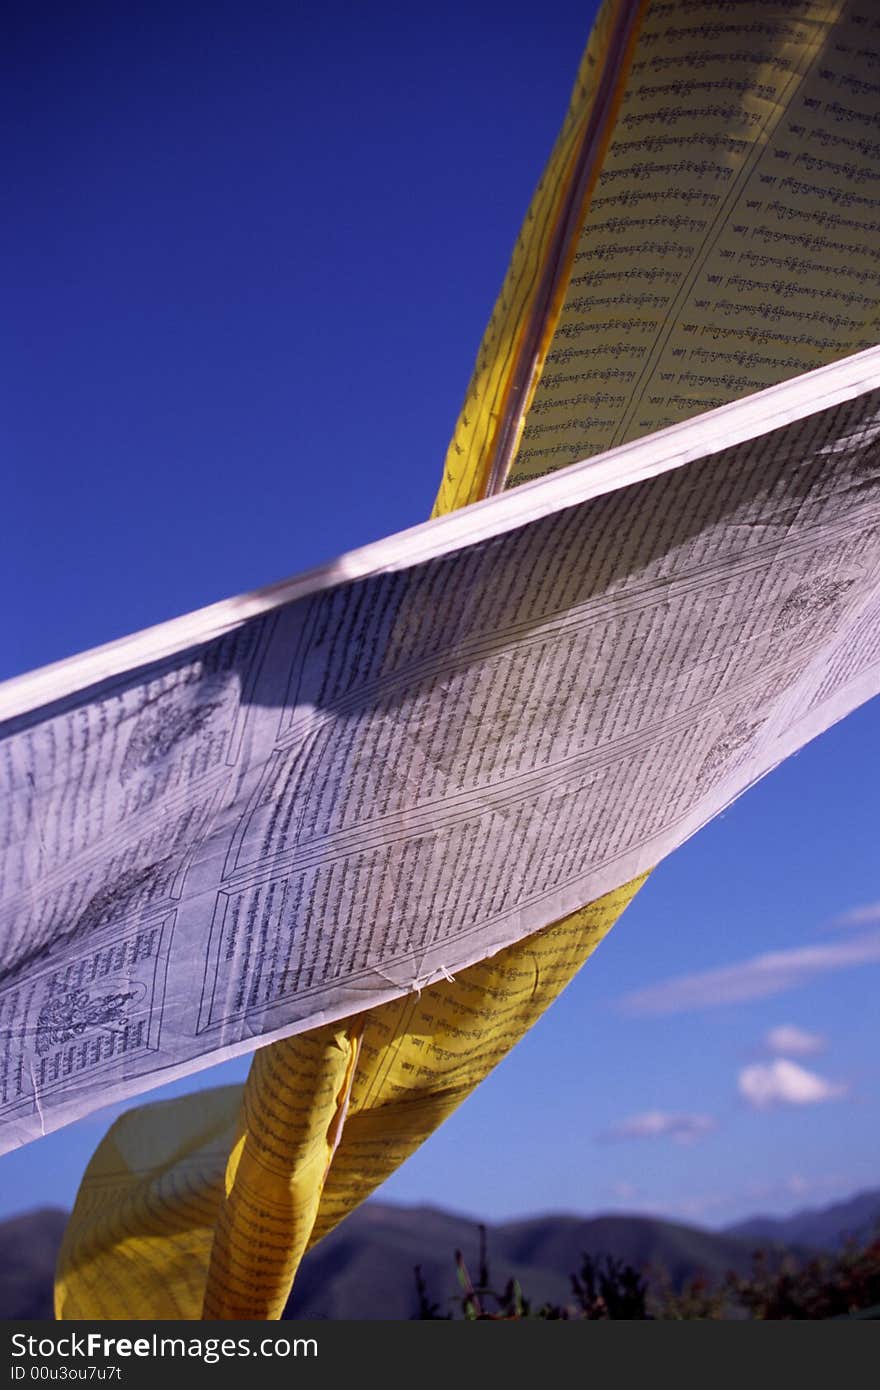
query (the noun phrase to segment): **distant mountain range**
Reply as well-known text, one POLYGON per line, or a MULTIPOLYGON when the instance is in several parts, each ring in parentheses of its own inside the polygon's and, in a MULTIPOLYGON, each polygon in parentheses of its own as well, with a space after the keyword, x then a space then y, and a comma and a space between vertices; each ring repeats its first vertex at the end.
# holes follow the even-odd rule
POLYGON ((68 1213, 57 1209, 38 1209, 0 1223, 0 1317, 7 1319, 53 1319, 53 1281, 55 1264, 68 1213))
MULTIPOLYGON (((405 1208, 374 1202, 359 1208, 304 1259, 284 1318, 361 1318, 406 1319, 417 1315, 418 1302, 413 1269, 419 1264, 431 1299, 442 1312, 451 1311, 458 1289, 453 1253, 460 1248, 473 1279, 478 1278, 479 1230, 473 1219, 430 1208, 405 1208)), ((717 1279, 731 1269, 744 1273, 751 1267, 752 1241, 646 1216, 610 1215, 588 1219, 567 1215, 550 1215, 487 1227, 489 1270, 493 1286, 500 1291, 515 1276, 534 1307, 546 1302, 563 1303, 571 1300, 570 1274, 580 1271, 583 1253, 612 1255, 644 1270, 650 1265, 663 1266, 677 1288, 698 1271, 717 1279)))
POLYGON ((875 1234, 880 1224, 880 1189, 860 1193, 846 1200, 824 1208, 807 1208, 783 1218, 759 1215, 726 1228, 727 1234, 754 1242, 768 1241, 784 1245, 800 1244, 823 1250, 838 1249, 848 1239, 864 1240, 875 1234))
MULTIPOLYGON (((642 1215, 606 1215, 589 1218, 566 1215, 549 1215, 488 1226, 489 1273, 497 1289, 515 1276, 533 1304, 566 1302, 571 1294, 570 1274, 579 1270, 583 1253, 612 1255, 644 1271, 662 1266, 676 1289, 699 1272, 717 1281, 730 1270, 747 1273, 758 1245, 803 1255, 838 1248, 847 1236, 866 1237, 880 1224, 880 1192, 877 1188, 823 1209, 804 1210, 786 1218, 758 1216, 718 1232, 642 1215)), ((304 1259, 285 1318, 370 1319, 408 1320, 419 1309, 413 1269, 420 1265, 430 1297, 443 1311, 451 1308, 458 1291, 453 1253, 460 1248, 473 1277, 477 1277, 479 1254, 478 1226, 474 1219, 427 1207, 404 1207, 371 1201, 357 1210, 304 1259)), ((42 1209, 0 1223, 0 1318, 52 1318, 52 1271, 67 1216, 62 1210, 42 1209)))

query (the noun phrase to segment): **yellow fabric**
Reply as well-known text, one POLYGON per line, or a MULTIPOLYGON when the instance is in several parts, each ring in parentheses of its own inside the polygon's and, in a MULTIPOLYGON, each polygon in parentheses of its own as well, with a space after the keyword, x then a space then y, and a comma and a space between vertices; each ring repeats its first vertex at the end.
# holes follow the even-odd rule
POLYGON ((348 1027, 326 1027, 296 1040, 293 1045, 266 1048, 256 1054, 244 1093, 241 1132, 234 1144, 226 1167, 224 1187, 215 1224, 202 1313, 203 1318, 271 1318, 280 1316, 302 1255, 309 1243, 335 1148, 339 1143, 358 1058, 362 1018, 348 1027))
POLYGON ((719 8, 715 0, 689 0, 685 3, 651 3, 641 16, 623 102, 604 149, 601 177, 582 213, 573 258, 553 327, 553 337, 506 482, 516 486, 867 347, 877 342, 876 244, 858 227, 865 203, 850 202, 851 192, 877 186, 877 143, 862 137, 870 96, 829 127, 847 70, 863 71, 858 59, 861 5, 850 0, 745 0, 719 8))
MULTIPOLYGON (((440 515, 484 497, 513 382, 519 370, 526 374, 530 385, 515 425, 517 437, 522 432, 525 416, 562 302, 558 291, 565 288, 571 268, 572 245, 566 263, 556 268, 557 290, 543 324, 538 354, 529 362, 522 361, 522 339, 535 307, 535 299, 565 206, 579 149, 584 142, 604 64, 614 32, 630 10, 635 12, 639 24, 647 6, 646 0, 635 6, 631 0, 605 0, 599 11, 581 61, 563 125, 533 198, 512 254, 508 271, 482 340, 465 400, 447 453, 440 487, 432 515, 440 515)), ((629 52, 618 76, 616 100, 609 109, 604 138, 599 141, 600 153, 610 130, 632 58, 629 52)), ((586 214, 586 202, 580 209, 581 222, 586 214)))
POLYGON ((130 1110, 111 1127, 86 1170, 62 1246, 56 1280, 56 1317, 63 1319, 278 1318, 301 1255, 391 1174, 470 1093, 552 1003, 633 898, 640 879, 458 976, 349 1020, 293 1037, 257 1052, 246 1087, 226 1087, 130 1110))

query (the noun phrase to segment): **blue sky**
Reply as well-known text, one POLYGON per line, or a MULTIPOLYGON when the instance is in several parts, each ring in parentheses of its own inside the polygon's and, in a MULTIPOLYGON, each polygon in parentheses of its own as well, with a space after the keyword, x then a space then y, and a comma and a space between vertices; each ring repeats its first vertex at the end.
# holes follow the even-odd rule
MULTIPOLYGON (((7 460, 0 580, 8 596, 0 679, 307 567, 425 518, 472 362, 517 230, 563 112, 594 7, 560 0, 549 9, 474 0, 437 7, 212 3, 13 7, 13 38, 1 60, 11 195, 0 235, 6 334, 0 440, 7 460)), ((880 867, 877 854, 880 706, 875 700, 789 761, 664 864, 568 992, 461 1111, 385 1186, 388 1199, 440 1204, 489 1218, 546 1210, 643 1209, 717 1225, 749 1213, 823 1203, 880 1180, 876 1001, 880 970, 880 867)), ((0 1159, 0 1215, 51 1202, 68 1204, 107 1119, 98 1115, 0 1159)), ((245 1061, 194 1076, 161 1094, 244 1077, 245 1061)))

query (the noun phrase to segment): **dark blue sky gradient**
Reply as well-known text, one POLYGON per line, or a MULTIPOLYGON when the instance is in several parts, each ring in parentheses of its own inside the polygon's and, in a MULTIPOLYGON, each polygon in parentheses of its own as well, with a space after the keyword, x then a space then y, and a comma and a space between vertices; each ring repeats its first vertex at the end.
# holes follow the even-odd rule
POLYGON ((2 558, 20 601, 1 654, 5 676, 309 566, 322 559, 425 518, 431 506, 447 442, 518 226, 559 124, 590 19, 590 6, 559 4, 549 25, 524 6, 224 5, 24 7, 2 78, 12 184, 2 231, 7 342, 3 451, 13 462, 2 558))

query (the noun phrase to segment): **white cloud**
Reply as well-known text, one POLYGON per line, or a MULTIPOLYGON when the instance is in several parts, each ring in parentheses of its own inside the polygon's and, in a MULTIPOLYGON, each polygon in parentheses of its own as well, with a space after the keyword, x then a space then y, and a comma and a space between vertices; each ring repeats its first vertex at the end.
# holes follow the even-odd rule
POLYGON ((739 1094, 755 1109, 764 1109, 776 1105, 805 1105, 823 1102, 838 1098, 845 1094, 845 1088, 807 1070, 796 1063, 785 1058, 778 1058, 771 1062, 754 1064, 741 1070, 738 1079, 739 1094))
POLYGON ((826 1039, 820 1035, 811 1033, 794 1025, 780 1025, 769 1030, 764 1039, 764 1045, 769 1052, 794 1056, 803 1056, 815 1054, 825 1049, 826 1039))
POLYGON ((858 928, 880 922, 880 902, 875 902, 854 907, 833 920, 830 925, 837 928, 858 928))
POLYGON ((660 1111, 648 1111, 631 1117, 603 1134, 601 1138, 612 1141, 664 1138, 670 1138, 679 1143, 689 1143, 715 1129, 715 1122, 710 1116, 699 1114, 677 1114, 660 1111))
POLYGON ((716 1007, 768 997, 798 987, 826 973, 863 964, 880 962, 880 930, 848 942, 795 948, 763 954, 726 967, 673 978, 628 994, 619 1003, 627 1014, 662 1015, 716 1007))

